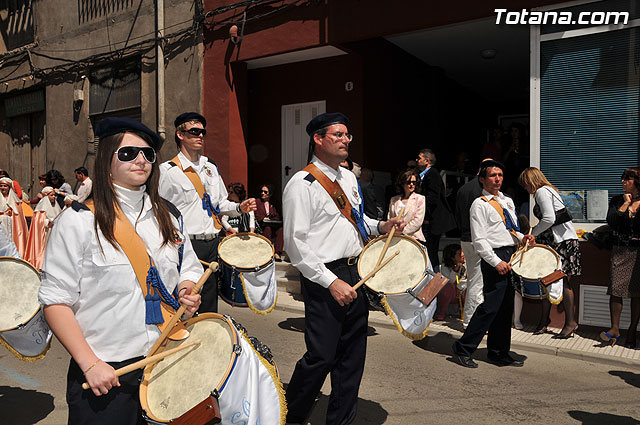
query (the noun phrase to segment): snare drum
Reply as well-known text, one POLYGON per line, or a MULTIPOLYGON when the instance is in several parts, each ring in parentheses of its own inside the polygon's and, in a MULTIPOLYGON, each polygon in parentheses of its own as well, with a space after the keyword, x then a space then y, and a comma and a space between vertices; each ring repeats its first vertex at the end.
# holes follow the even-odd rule
POLYGON ((520 250, 514 253, 510 260, 512 270, 515 274, 514 285, 515 290, 520 293, 523 297, 534 299, 543 299, 549 297, 545 286, 541 284, 541 279, 553 273, 561 268, 561 262, 559 257, 555 250, 548 246, 540 244, 535 244, 528 249, 524 255, 524 261, 522 256, 523 250, 520 250))
POLYGON ((190 337, 182 341, 170 341, 164 349, 170 349, 197 339, 202 342, 194 348, 190 348, 171 355, 154 364, 148 365, 144 371, 144 379, 140 387, 140 401, 146 420, 162 423, 168 423, 189 411, 213 393, 218 399, 223 424, 242 423, 284 424, 286 413, 284 392, 275 367, 257 353, 244 333, 239 332, 230 319, 217 313, 205 313, 183 322, 190 333, 190 337))
POLYGON ((275 305, 277 289, 275 278, 275 272, 274 247, 267 237, 251 233, 238 233, 225 237, 218 246, 218 253, 222 269, 222 282, 220 294, 223 299, 233 306, 250 306, 254 312, 263 313, 271 311, 275 305))
MULTIPOLYGON (((422 244, 412 237, 404 235, 394 235, 383 260, 393 255, 397 250, 401 253, 365 283, 366 286, 377 293, 389 294, 404 293, 408 289, 413 288, 424 279, 428 265, 428 256, 426 250, 422 244)), ((386 241, 387 236, 380 236, 368 243, 361 253, 358 263, 358 271, 361 277, 371 272, 375 267, 386 241)))
POLYGON ((38 272, 32 265, 25 261, 11 257, 0 257, 0 301, 3 305, 0 309, 0 341, 17 357, 22 360, 31 361, 44 357, 50 346, 52 334, 44 318, 42 308, 38 301, 38 293, 40 286, 40 276, 38 272))

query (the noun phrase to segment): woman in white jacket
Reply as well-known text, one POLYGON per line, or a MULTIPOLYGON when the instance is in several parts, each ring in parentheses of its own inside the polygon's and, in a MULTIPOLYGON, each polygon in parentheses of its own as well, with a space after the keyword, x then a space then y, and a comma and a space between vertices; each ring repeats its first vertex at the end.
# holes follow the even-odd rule
POLYGON ((398 216, 404 207, 404 222, 407 223, 402 234, 412 236, 424 244, 426 241, 421 229, 425 213, 425 196, 419 194, 420 186, 419 187, 420 180, 419 176, 414 170, 409 170, 399 175, 396 182, 396 188, 399 194, 390 200, 388 219, 398 216))
MULTIPOLYGON (((575 317, 574 304, 574 294, 571 284, 570 276, 581 275, 581 258, 578 238, 569 215, 557 189, 552 185, 540 170, 534 167, 528 167, 519 175, 519 184, 526 190, 535 197, 535 205, 533 211, 539 222, 531 231, 538 243, 548 245, 557 252, 562 262, 562 271, 567 275, 563 287, 563 304, 565 312, 565 322, 562 331, 552 338, 563 339, 570 338, 578 327, 575 317)), ((546 328, 549 322, 550 303, 546 298, 543 302, 543 308, 541 320, 537 328, 538 333, 546 332, 546 328)))

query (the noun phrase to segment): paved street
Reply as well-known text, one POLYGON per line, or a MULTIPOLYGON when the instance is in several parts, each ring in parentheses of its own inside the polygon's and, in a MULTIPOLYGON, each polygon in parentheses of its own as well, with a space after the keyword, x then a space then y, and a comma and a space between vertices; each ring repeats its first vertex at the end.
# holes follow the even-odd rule
MULTIPOLYGON (((486 362, 486 350, 481 347, 476 356, 480 368, 473 370, 465 369, 451 362, 449 352, 453 337, 446 331, 431 332, 424 341, 412 342, 393 329, 382 326, 370 326, 369 332, 367 365, 360 393, 359 410, 356 424, 446 424, 463 423, 486 424, 517 423, 580 424, 640 424, 640 375, 632 366, 612 366, 606 363, 585 361, 532 352, 515 352, 518 357, 526 359, 524 368, 500 368, 486 362)), ((69 356, 56 340, 46 358, 35 363, 20 362, 0 346, 0 408, 3 424, 66 424, 65 378, 69 356)), ((277 361, 283 382, 288 382, 296 361, 304 353, 303 320, 299 314, 276 309, 267 316, 255 315, 247 309, 232 309, 221 302, 222 313, 230 313, 254 335, 270 346, 277 361)), ((313 425, 323 424, 330 387, 326 382, 310 420, 313 425)))

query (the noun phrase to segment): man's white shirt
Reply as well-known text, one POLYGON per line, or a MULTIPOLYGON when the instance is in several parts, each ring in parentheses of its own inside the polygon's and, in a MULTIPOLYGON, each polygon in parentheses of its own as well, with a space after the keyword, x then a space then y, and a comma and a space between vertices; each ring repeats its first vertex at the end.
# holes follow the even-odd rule
POLYGON ((80 183, 80 185, 77 190, 78 202, 83 203, 89 196, 91 192, 92 188, 92 181, 88 176, 84 181, 80 183))
MULTIPOLYGON (((334 201, 318 181, 311 182, 305 179, 309 174, 305 171, 298 171, 286 185, 283 196, 284 241, 285 249, 293 265, 308 279, 326 288, 337 278, 335 274, 326 268, 325 263, 340 259, 359 255, 364 246, 361 237, 353 225, 339 210, 334 201)), ((332 181, 338 182, 352 206, 358 210, 362 200, 358 190, 358 183, 353 173, 341 167, 336 170, 330 167, 314 156, 312 162, 332 181)), ((370 234, 377 235, 378 220, 369 219, 365 214, 364 219, 370 234)))
MULTIPOLYGON (((202 201, 195 188, 185 173, 177 166, 172 166, 168 161, 160 165, 160 175, 159 192, 161 196, 175 205, 182 214, 184 219, 185 232, 191 235, 198 235, 203 234, 210 235, 219 233, 219 229, 215 229, 214 221, 202 207, 202 201)), ((191 166, 200 178, 214 208, 218 205, 221 215, 235 216, 239 215, 238 208, 239 204, 227 200, 228 192, 216 166, 208 161, 207 157, 201 155, 197 163, 192 163, 180 152, 178 157, 184 170, 191 166)))

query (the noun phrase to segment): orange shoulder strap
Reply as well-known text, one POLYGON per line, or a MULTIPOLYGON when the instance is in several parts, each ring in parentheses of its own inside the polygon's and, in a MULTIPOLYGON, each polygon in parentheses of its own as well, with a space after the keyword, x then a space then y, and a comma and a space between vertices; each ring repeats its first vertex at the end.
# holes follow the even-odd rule
MULTIPOLYGON (((127 257, 133 268, 140 287, 145 298, 148 293, 146 282, 147 277, 152 261, 142 240, 129 221, 124 215, 121 209, 116 205, 116 216, 114 224, 114 235, 116 240, 127 257)), ((164 323, 158 325, 161 332, 176 312, 164 302, 160 302, 164 323)), ((95 206, 93 200, 87 200, 85 204, 95 215, 95 206)), ((174 334, 181 329, 176 328, 171 334, 177 339, 183 339, 174 334)), ((183 330, 185 325, 180 325, 183 330)), ((156 291, 152 286, 151 290, 156 291)))
MULTIPOLYGON (((506 219, 504 213, 503 207, 493 198, 489 201, 486 196, 482 194, 481 198, 490 205, 497 211, 506 227, 506 219)), ((518 241, 519 239, 515 231, 507 229, 518 241)))
MULTIPOLYGON (((332 181, 319 169, 313 163, 309 163, 303 170, 311 174, 321 185, 328 193, 335 203, 337 207, 342 214, 355 228, 358 234, 362 238, 361 234, 355 221, 352 216, 352 207, 346 195, 337 181, 332 181)), ((365 239, 364 244, 368 243, 365 239)))
MULTIPOLYGON (((201 180, 199 176, 191 166, 186 169, 183 168, 177 154, 170 162, 174 162, 187 177, 190 181, 196 190, 201 200, 206 192, 201 180)), ((214 225, 216 229, 222 229, 222 223, 220 217, 217 215, 213 214, 212 217, 214 220, 214 225)))

